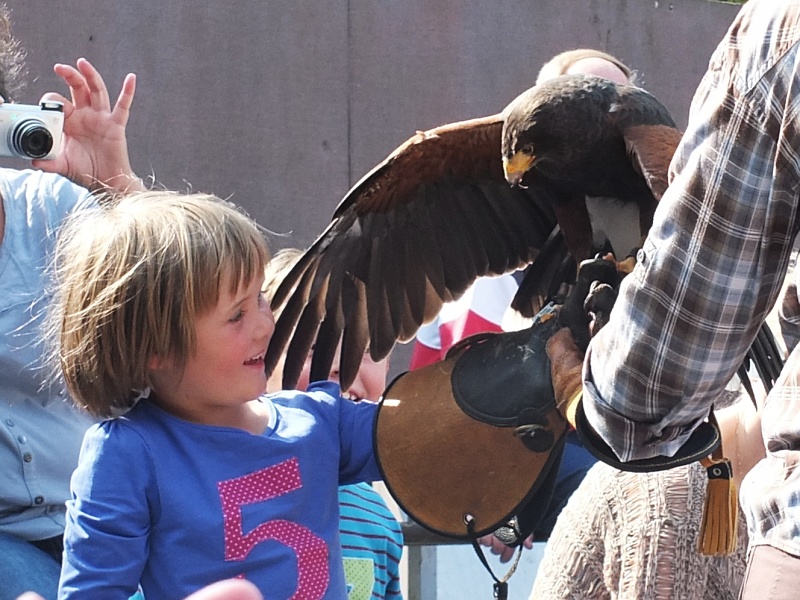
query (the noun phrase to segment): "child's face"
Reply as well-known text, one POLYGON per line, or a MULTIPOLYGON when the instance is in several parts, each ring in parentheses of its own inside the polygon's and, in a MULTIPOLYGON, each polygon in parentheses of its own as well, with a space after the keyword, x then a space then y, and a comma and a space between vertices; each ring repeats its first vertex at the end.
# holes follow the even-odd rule
POLYGON ((182 379, 168 360, 155 359, 152 373, 153 389, 162 407, 185 419, 202 423, 215 422, 214 415, 221 415, 232 407, 239 407, 261 395, 265 388, 264 355, 274 330, 274 321, 270 308, 261 295, 262 279, 256 278, 247 285, 230 294, 227 281, 223 280, 217 305, 197 318, 195 325, 197 347, 195 353, 187 359, 182 379))

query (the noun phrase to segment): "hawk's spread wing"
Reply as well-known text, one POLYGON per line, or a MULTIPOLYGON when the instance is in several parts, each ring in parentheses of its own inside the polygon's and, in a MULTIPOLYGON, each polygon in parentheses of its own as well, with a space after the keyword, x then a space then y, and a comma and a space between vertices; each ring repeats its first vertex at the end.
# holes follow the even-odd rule
POLYGON ((327 378, 338 343, 342 341, 341 383, 345 389, 353 380, 367 346, 375 359, 385 358, 397 340, 410 340, 422 324, 435 318, 444 302, 458 298, 478 276, 507 273, 531 262, 557 225, 546 186, 533 183, 527 189, 511 188, 504 179, 500 150, 502 119, 497 115, 439 127, 413 136, 357 183, 337 207, 331 223, 299 260, 276 292, 272 308, 281 311, 267 356, 267 370, 272 371, 288 342, 283 384, 292 388, 313 345, 312 379, 327 378))

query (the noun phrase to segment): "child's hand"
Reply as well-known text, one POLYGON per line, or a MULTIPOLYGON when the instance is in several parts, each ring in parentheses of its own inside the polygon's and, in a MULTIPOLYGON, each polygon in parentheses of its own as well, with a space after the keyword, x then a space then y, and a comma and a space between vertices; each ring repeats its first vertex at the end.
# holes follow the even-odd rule
MULTIPOLYGON (((505 544, 493 534, 489 534, 478 538, 478 542, 482 545, 490 548, 490 552, 495 555, 498 556, 501 563, 507 563, 514 555, 517 550, 515 547, 512 547, 505 544)), ((523 547, 530 550, 533 546, 533 535, 529 535, 523 542, 523 547)))
POLYGON ((136 79, 134 74, 127 74, 119 96, 112 110, 105 81, 87 59, 80 58, 75 65, 55 64, 54 70, 70 87, 71 101, 57 93, 52 92, 44 95, 42 100, 55 100, 64 103, 64 134, 60 154, 53 160, 32 160, 33 166, 44 171, 60 173, 77 183, 92 190, 107 189, 120 193, 144 189, 143 183, 132 171, 129 160, 126 133, 126 127, 135 91, 136 79))
POLYGON ((210 585, 190 595, 184 600, 263 600, 263 596, 255 585, 245 580, 230 579, 221 581, 210 585))

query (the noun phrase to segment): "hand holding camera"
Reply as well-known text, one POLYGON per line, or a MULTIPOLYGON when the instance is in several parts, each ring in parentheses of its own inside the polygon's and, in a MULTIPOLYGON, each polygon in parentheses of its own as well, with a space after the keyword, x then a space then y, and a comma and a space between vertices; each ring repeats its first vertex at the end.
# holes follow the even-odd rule
POLYGON ((85 59, 78 59, 76 65, 55 64, 54 71, 70 88, 70 99, 56 92, 45 93, 39 105, 4 103, 0 97, 0 155, 31 160, 32 167, 48 172, 60 174, 93 191, 124 193, 145 189, 143 182, 136 176, 131 167, 128 154, 126 129, 130 108, 135 91, 135 75, 129 74, 125 77, 118 99, 112 107, 104 81, 95 68, 85 59))
POLYGON ((43 171, 58 173, 93 191, 123 193, 145 189, 143 182, 136 176, 131 167, 127 148, 126 126, 135 91, 135 76, 129 73, 123 81, 122 88, 116 102, 112 105, 104 80, 93 66, 86 59, 80 58, 74 66, 60 63, 54 66, 54 72, 69 86, 69 97, 53 92, 44 95, 42 101, 55 101, 63 104, 63 131, 60 153, 51 160, 33 159, 32 166, 43 171))
POLYGON ((44 100, 38 105, 0 104, 0 155, 28 159, 52 160, 60 153, 64 118, 62 102, 44 100))

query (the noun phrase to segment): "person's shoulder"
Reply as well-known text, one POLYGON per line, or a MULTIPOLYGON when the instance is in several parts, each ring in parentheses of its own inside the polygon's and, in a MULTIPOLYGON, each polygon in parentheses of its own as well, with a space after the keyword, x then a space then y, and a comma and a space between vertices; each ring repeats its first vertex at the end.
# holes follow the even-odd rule
POLYGON ((337 382, 326 380, 312 383, 307 387, 306 393, 312 397, 327 402, 332 402, 337 403, 342 400, 340 387, 337 382))
POLYGON ((318 381, 310 384, 305 391, 295 390, 283 390, 263 397, 279 405, 296 406, 306 404, 320 404, 335 405, 341 400, 340 389, 337 383, 330 381, 318 381))
POLYGON ((170 449, 169 443, 164 443, 154 430, 138 420, 129 418, 130 412, 122 416, 104 420, 89 427, 84 436, 78 465, 72 476, 72 488, 79 491, 78 496, 85 494, 102 498, 118 498, 123 489, 130 495, 148 494, 158 486, 157 465, 164 460, 165 453, 170 449))
POLYGON ((107 451, 111 449, 131 449, 135 447, 147 447, 148 432, 147 419, 143 414, 141 403, 135 406, 127 413, 121 416, 102 420, 89 427, 84 438, 84 446, 107 451))
POLYGON ((86 434, 87 438, 91 435, 103 440, 119 441, 137 439, 146 439, 153 428, 153 424, 158 422, 158 415, 153 415, 153 410, 149 403, 139 400, 128 411, 114 417, 100 420, 90 427, 86 434))
POLYGON ((396 522, 396 518, 379 492, 369 482, 360 482, 362 483, 344 485, 339 487, 339 497, 340 503, 356 503, 366 508, 372 512, 388 520, 396 522))
POLYGON ((388 545, 387 550, 392 554, 401 554, 404 541, 401 524, 388 506, 385 500, 375 488, 367 482, 339 486, 338 497, 342 522, 354 521, 380 528, 383 537, 388 545))
POLYGON ((61 175, 34 169, 22 169, 0 168, 0 181, 4 186, 8 186, 15 189, 23 189, 32 195, 42 194, 54 189, 58 189, 62 188, 68 189, 72 189, 79 193, 84 194, 89 191, 77 185, 61 175))
POLYGON ((365 419, 373 418, 378 405, 374 402, 366 401, 355 402, 343 397, 338 383, 331 381, 319 381, 309 385, 305 391, 291 390, 285 390, 265 396, 262 401, 272 402, 279 413, 302 411, 325 420, 353 422, 360 415, 365 419))
POLYGON ((55 210, 60 213, 66 213, 82 205, 94 205, 95 201, 89 191, 60 175, 32 169, 25 169, 21 170, 4 168, 0 168, 0 194, 7 198, 20 200, 32 207, 48 211, 55 210))

